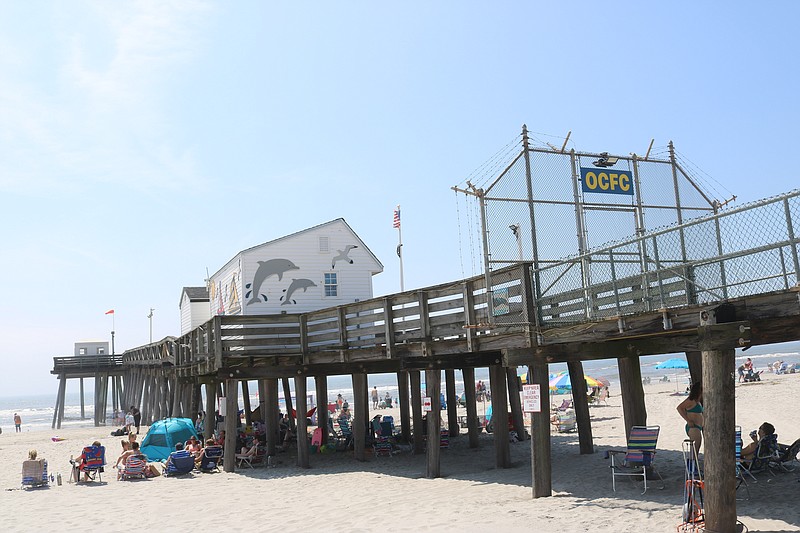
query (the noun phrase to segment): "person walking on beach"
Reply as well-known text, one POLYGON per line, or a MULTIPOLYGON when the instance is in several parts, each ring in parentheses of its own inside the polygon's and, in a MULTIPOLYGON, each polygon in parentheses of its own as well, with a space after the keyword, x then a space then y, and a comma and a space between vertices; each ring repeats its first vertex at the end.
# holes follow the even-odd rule
POLYGON ((703 393, 702 382, 698 381, 691 386, 689 396, 677 406, 677 410, 681 416, 686 422, 685 429, 688 439, 692 441, 696 456, 699 457, 700 450, 702 443, 702 434, 704 422, 702 399, 703 393))
POLYGON ((14 416, 15 432, 21 432, 21 417, 17 414, 19 413, 15 413, 14 416))
POLYGON ((131 412, 134 418, 134 424, 136 428, 136 432, 138 435, 140 428, 141 418, 141 414, 139 410, 139 409, 134 406, 131 406, 131 412))
POLYGON ((373 406, 373 410, 378 408, 379 400, 379 395, 376 385, 371 392, 371 397, 373 406))

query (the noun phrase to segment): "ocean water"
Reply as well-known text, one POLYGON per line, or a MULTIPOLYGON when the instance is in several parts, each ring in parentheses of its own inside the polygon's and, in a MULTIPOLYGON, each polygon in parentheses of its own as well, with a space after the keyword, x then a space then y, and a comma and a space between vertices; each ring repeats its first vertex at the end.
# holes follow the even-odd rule
MULTIPOLYGON (((13 416, 16 412, 22 417, 22 431, 50 431, 57 435, 57 430, 51 430, 56 396, 55 387, 51 394, 32 395, 13 397, 0 397, 0 429, 3 433, 14 432, 13 416)), ((736 351, 736 366, 742 364, 748 356, 752 359, 756 370, 764 370, 775 361, 800 364, 800 343, 788 343, 780 345, 754 347, 746 352, 736 351)), ((92 392, 94 387, 87 383, 84 410, 86 418, 81 418, 80 393, 66 393, 65 414, 61 427, 91 427, 93 423, 94 398, 92 392)), ((684 389, 689 383, 689 370, 661 370, 654 368, 659 362, 675 357, 682 357, 681 353, 640 357, 642 376, 657 381, 666 377, 676 385, 676 389, 684 389)), ((583 365, 585 374, 595 378, 604 377, 610 381, 612 393, 619 390, 619 380, 616 359, 584 361, 583 365)), ((334 401, 339 393, 352 403, 353 397, 351 376, 330 376, 328 380, 328 399, 318 403, 314 397, 309 405, 334 401)), ((399 396, 395 373, 368 375, 368 388, 377 387, 381 398, 388 392, 394 400, 399 396)), ((489 382, 488 368, 477 368, 474 379, 489 382)), ((456 371, 456 393, 460 395, 465 388, 460 370, 456 371)), ((555 373, 566 370, 566 363, 549 364, 549 373, 555 373)), ((259 404, 257 388, 253 382, 249 390, 254 391, 250 398, 253 408, 259 404)), ((314 379, 308 379, 307 390, 313 396, 315 388, 314 379)), ((517 374, 524 375, 527 371, 527 367, 518 367, 517 374)), ((285 412, 281 389, 279 408, 285 412)), ((112 427, 111 412, 106 424, 112 427)), ((244 405, 240 396, 239 405, 244 405)), ((289 381, 293 391, 293 380, 289 381)), ((422 378, 424 384, 425 375, 423 371, 422 378)))

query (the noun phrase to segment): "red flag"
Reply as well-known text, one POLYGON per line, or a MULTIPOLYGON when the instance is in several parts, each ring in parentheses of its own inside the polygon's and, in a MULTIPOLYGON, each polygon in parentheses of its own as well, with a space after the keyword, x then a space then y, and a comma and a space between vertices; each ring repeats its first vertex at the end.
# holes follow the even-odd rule
POLYGON ((394 209, 393 224, 393 228, 399 229, 400 227, 400 206, 398 205, 396 209, 395 211, 394 209))
POLYGON ((114 314, 114 309, 110 309, 112 310, 108 310, 105 314, 107 315, 111 314, 114 314))

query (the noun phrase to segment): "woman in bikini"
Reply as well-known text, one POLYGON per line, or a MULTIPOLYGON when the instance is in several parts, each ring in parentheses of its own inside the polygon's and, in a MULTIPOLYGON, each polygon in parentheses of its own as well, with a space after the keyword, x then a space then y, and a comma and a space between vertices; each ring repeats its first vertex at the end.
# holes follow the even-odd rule
POLYGON ((702 382, 696 382, 691 387, 689 395, 686 399, 677 406, 677 410, 681 416, 686 421, 685 430, 688 437, 693 443, 695 449, 695 453, 699 455, 702 442, 702 434, 704 422, 702 399, 703 392, 702 387, 702 382))

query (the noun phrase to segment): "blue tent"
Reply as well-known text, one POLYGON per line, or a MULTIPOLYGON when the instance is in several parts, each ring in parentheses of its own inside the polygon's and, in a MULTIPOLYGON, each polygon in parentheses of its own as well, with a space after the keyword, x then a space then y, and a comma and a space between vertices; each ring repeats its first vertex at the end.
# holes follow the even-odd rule
POLYGON ((197 436, 192 420, 188 418, 169 418, 155 421, 150 427, 147 434, 143 440, 140 450, 147 456, 150 461, 157 461, 166 460, 171 452, 175 450, 175 445, 179 442, 183 443, 192 436, 197 436))

